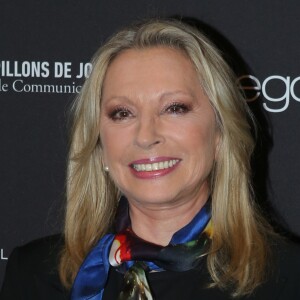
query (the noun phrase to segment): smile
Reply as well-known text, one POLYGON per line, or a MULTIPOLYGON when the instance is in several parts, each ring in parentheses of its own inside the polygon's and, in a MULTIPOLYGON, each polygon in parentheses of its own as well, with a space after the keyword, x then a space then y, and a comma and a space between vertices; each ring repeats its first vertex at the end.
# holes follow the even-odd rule
POLYGON ((174 159, 170 160, 167 160, 158 162, 143 164, 144 163, 138 164, 132 164, 132 168, 136 170, 138 172, 146 172, 157 171, 171 168, 178 164, 180 160, 178 159, 174 159))

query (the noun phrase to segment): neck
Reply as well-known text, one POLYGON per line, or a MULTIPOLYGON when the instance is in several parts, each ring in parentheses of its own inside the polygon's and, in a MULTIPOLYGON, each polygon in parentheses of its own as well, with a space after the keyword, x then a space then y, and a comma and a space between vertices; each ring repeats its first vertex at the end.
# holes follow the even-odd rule
POLYGON ((205 187, 200 195, 192 199, 157 205, 142 205, 129 200, 129 210, 132 228, 136 235, 145 240, 156 244, 164 246, 168 245, 174 233, 189 223, 205 204, 209 195, 208 187, 205 187))

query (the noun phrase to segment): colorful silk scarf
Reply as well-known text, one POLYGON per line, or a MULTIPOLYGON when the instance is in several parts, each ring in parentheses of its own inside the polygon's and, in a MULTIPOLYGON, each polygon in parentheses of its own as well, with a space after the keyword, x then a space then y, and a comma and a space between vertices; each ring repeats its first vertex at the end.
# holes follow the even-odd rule
POLYGON ((124 273, 124 287, 119 296, 118 300, 141 299, 149 300, 153 299, 147 280, 146 272, 155 271, 186 271, 198 267, 202 262, 202 258, 207 252, 212 230, 210 219, 211 214, 210 201, 199 211, 192 221, 174 234, 169 244, 165 247, 148 242, 135 235, 131 228, 127 198, 121 197, 116 217, 115 234, 106 234, 91 251, 88 255, 80 268, 71 291, 71 300, 101 300, 102 298, 110 266, 115 267, 120 272, 124 273))

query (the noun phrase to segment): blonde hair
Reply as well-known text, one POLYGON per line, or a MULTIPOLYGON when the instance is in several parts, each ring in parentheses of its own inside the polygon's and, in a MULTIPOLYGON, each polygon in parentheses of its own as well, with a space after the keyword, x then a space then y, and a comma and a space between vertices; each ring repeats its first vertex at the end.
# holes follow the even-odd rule
POLYGON ((126 49, 142 49, 152 47, 168 47, 182 51, 188 56, 194 65, 207 95, 214 109, 221 136, 217 161, 211 175, 212 196, 212 220, 214 228, 210 252, 206 260, 213 284, 223 289, 229 288, 233 295, 249 294, 263 281, 267 257, 269 251, 266 232, 271 231, 255 208, 251 190, 250 173, 250 159, 254 146, 248 121, 251 115, 244 99, 235 83, 235 76, 214 45, 200 32, 178 21, 170 20, 151 20, 125 29, 114 35, 96 54, 93 59, 93 69, 74 104, 73 111, 74 120, 69 157, 67 184, 67 205, 65 225, 65 246, 60 263, 60 273, 63 283, 67 286, 71 285, 84 258, 94 245, 106 232, 111 225, 117 207, 118 191, 103 169, 99 133, 100 106, 102 86, 108 66, 116 56, 126 49))

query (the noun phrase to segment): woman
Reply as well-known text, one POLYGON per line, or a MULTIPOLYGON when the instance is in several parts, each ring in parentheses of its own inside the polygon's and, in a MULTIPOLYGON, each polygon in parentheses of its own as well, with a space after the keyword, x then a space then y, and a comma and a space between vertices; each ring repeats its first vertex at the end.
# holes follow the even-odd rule
MULTIPOLYGON (((212 43, 201 33, 174 20, 158 21, 154 20, 129 27, 115 34, 96 54, 93 61, 93 70, 74 106, 74 120, 67 181, 67 207, 64 240, 59 265, 60 278, 67 291, 63 292, 56 277, 57 299, 66 297, 69 290, 72 299, 228 299, 233 296, 254 299, 272 299, 280 295, 280 299, 295 299, 299 296, 296 281, 299 268, 291 272, 289 267, 300 262, 296 246, 285 246, 283 251, 274 241, 272 231, 259 214, 254 204, 250 179, 250 158, 254 145, 247 120, 252 120, 252 116, 236 86, 232 72, 212 43), (274 267, 273 273, 267 272, 270 266, 274 267)), ((53 240, 28 246, 10 259, 8 273, 15 260, 24 260, 24 253, 43 253, 47 256, 53 240)), ((30 299, 46 297, 44 292, 35 292, 30 299)), ((8 295, 10 279, 6 279, 3 290, 8 295)), ((49 274, 49 264, 43 267, 42 274, 49 274)))

